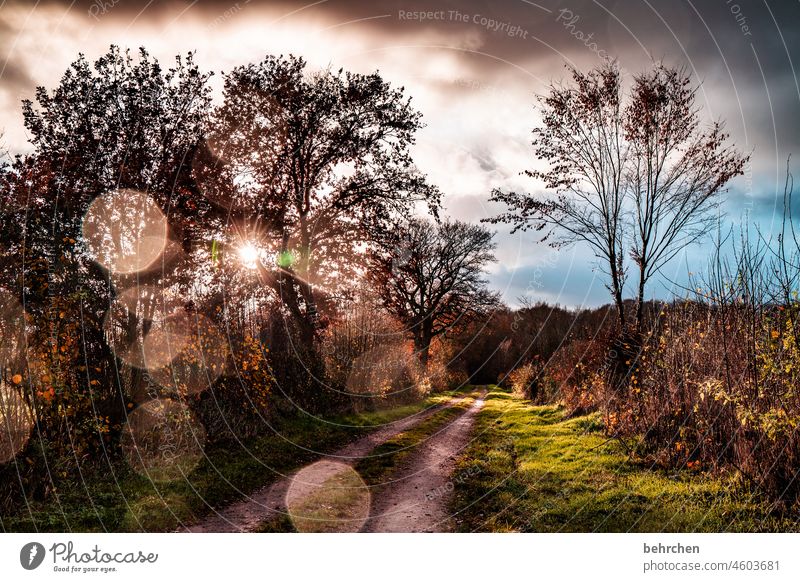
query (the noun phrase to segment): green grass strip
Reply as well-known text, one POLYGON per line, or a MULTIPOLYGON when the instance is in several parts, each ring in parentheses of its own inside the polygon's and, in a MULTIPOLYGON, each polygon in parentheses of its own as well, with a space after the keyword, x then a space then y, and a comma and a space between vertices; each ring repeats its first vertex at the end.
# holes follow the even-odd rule
POLYGON ((493 386, 476 420, 473 440, 459 460, 451 508, 459 531, 502 532, 509 531, 532 532, 661 532, 787 531, 798 528, 794 523, 771 512, 768 504, 745 489, 735 476, 701 474, 689 471, 670 473, 636 464, 613 442, 605 438, 597 415, 566 419, 559 408, 552 406, 534 406, 493 386))

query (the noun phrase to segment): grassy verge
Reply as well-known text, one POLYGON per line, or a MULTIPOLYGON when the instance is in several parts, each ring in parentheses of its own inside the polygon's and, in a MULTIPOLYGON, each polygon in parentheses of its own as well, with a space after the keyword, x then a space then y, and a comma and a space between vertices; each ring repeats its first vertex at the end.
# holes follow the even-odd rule
MULTIPOLYGON (((358 462, 355 466, 355 472, 368 487, 372 488, 384 483, 408 455, 412 454, 416 450, 415 446, 436 433, 463 413, 473 403, 474 399, 469 397, 451 407, 438 411, 416 426, 391 438, 374 449, 370 456, 358 462)), ((280 515, 264 523, 259 527, 258 531, 271 533, 282 532, 293 532, 298 530, 287 515, 280 515)))
POLYGON ((378 411, 344 416, 323 420, 301 417, 287 419, 277 423, 270 434, 238 444, 216 445, 206 448, 204 461, 185 479, 165 484, 157 484, 134 472, 123 462, 115 463, 103 470, 84 475, 83 482, 60 484, 57 493, 45 502, 30 501, 13 515, 0 515, 0 530, 5 531, 74 531, 83 532, 106 531, 168 531, 206 515, 212 507, 221 507, 303 465, 315 461, 323 452, 330 452, 373 430, 375 426, 396 420, 449 400, 453 393, 441 393, 414 404, 378 411))
POLYGON ((600 423, 596 416, 565 419, 558 407, 534 406, 494 387, 477 419, 473 440, 459 462, 458 473, 463 476, 456 483, 450 510, 456 515, 459 531, 590 532, 653 531, 784 531, 797 528, 790 522, 770 513, 767 504, 744 489, 735 478, 685 472, 674 474, 637 465, 600 433, 600 423))

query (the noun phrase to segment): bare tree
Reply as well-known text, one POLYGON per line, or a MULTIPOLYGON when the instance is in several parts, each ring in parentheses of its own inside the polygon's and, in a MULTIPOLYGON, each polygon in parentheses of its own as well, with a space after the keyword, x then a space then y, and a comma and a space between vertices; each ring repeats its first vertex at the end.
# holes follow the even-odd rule
POLYGON ((525 171, 526 175, 541 180, 552 193, 529 194, 494 190, 491 200, 505 203, 510 211, 488 220, 493 223, 504 222, 514 224, 514 231, 533 229, 545 232, 540 241, 547 241, 554 247, 559 248, 579 242, 587 243, 610 278, 608 286, 616 306, 620 327, 625 325, 623 290, 625 279, 623 237, 624 168, 627 157, 627 145, 624 138, 624 120, 621 104, 620 74, 616 65, 609 64, 585 74, 571 67, 573 86, 551 85, 549 93, 537 99, 543 124, 533 130, 534 154, 549 165, 547 169, 525 171))
POLYGON ((638 270, 635 329, 641 331, 645 289, 649 280, 682 249, 708 232, 715 219, 713 212, 728 181, 742 172, 747 159, 725 143, 728 137, 719 121, 707 129, 702 128, 694 89, 685 70, 657 64, 649 72, 635 76, 627 100, 623 95, 621 74, 616 64, 608 63, 585 74, 571 68, 573 82, 570 86, 552 85, 548 94, 539 98, 542 125, 533 130, 535 155, 548 164, 547 169, 526 171, 528 176, 542 180, 551 193, 525 194, 495 190, 491 200, 504 202, 510 210, 489 220, 510 223, 523 230, 533 228, 546 232, 542 238, 556 247, 581 242, 588 243, 610 279, 608 286, 616 306, 620 330, 627 327, 623 291, 627 272, 625 260, 629 255, 638 270))
POLYGON ((483 267, 495 260, 493 234, 484 227, 457 221, 434 224, 427 220, 415 219, 396 233, 396 244, 372 254, 369 279, 376 287, 385 308, 402 322, 413 339, 422 366, 427 367, 430 347, 433 338, 448 331, 458 324, 497 305, 499 297, 487 289, 487 282, 483 277, 483 267))
POLYGON ((729 180, 742 172, 747 159, 725 143, 727 136, 721 122, 716 122, 707 130, 701 129, 699 109, 695 104, 696 88, 692 87, 687 70, 657 64, 650 72, 636 76, 625 112, 625 135, 630 152, 626 180, 633 207, 633 237, 630 254, 639 272, 635 323, 637 331, 641 331, 646 282, 680 251, 711 231, 717 217, 712 211, 718 207, 721 194, 729 180))

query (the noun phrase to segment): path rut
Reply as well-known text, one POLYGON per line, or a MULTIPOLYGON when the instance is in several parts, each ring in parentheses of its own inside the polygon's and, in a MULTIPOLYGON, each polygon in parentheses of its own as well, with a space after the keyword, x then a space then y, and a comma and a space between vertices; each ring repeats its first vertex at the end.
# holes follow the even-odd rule
MULTIPOLYGON (((219 510, 197 523, 182 527, 178 531, 195 533, 208 532, 228 533, 253 531, 262 523, 278 515, 286 513, 286 495, 296 471, 246 497, 242 500, 219 510)), ((402 432, 407 431, 425 420, 438 411, 455 406, 468 396, 454 398, 444 404, 432 407, 420 413, 396 421, 346 446, 330 455, 325 455, 324 458, 337 461, 351 466, 367 456, 375 448, 402 432)))
POLYGON ((369 518, 361 530, 367 532, 436 532, 452 530, 451 519, 447 510, 447 503, 454 486, 453 473, 457 456, 468 443, 475 418, 484 403, 485 391, 467 411, 419 446, 418 450, 409 457, 393 475, 393 480, 375 492, 369 518))

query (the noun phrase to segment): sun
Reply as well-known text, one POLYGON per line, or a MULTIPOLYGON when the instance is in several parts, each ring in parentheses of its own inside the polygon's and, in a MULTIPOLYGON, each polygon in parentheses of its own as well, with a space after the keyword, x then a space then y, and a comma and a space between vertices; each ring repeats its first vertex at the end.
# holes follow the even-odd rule
POLYGON ((239 257, 242 263, 246 268, 253 269, 257 268, 259 257, 259 250, 251 243, 246 243, 240 247, 238 251, 239 257))

